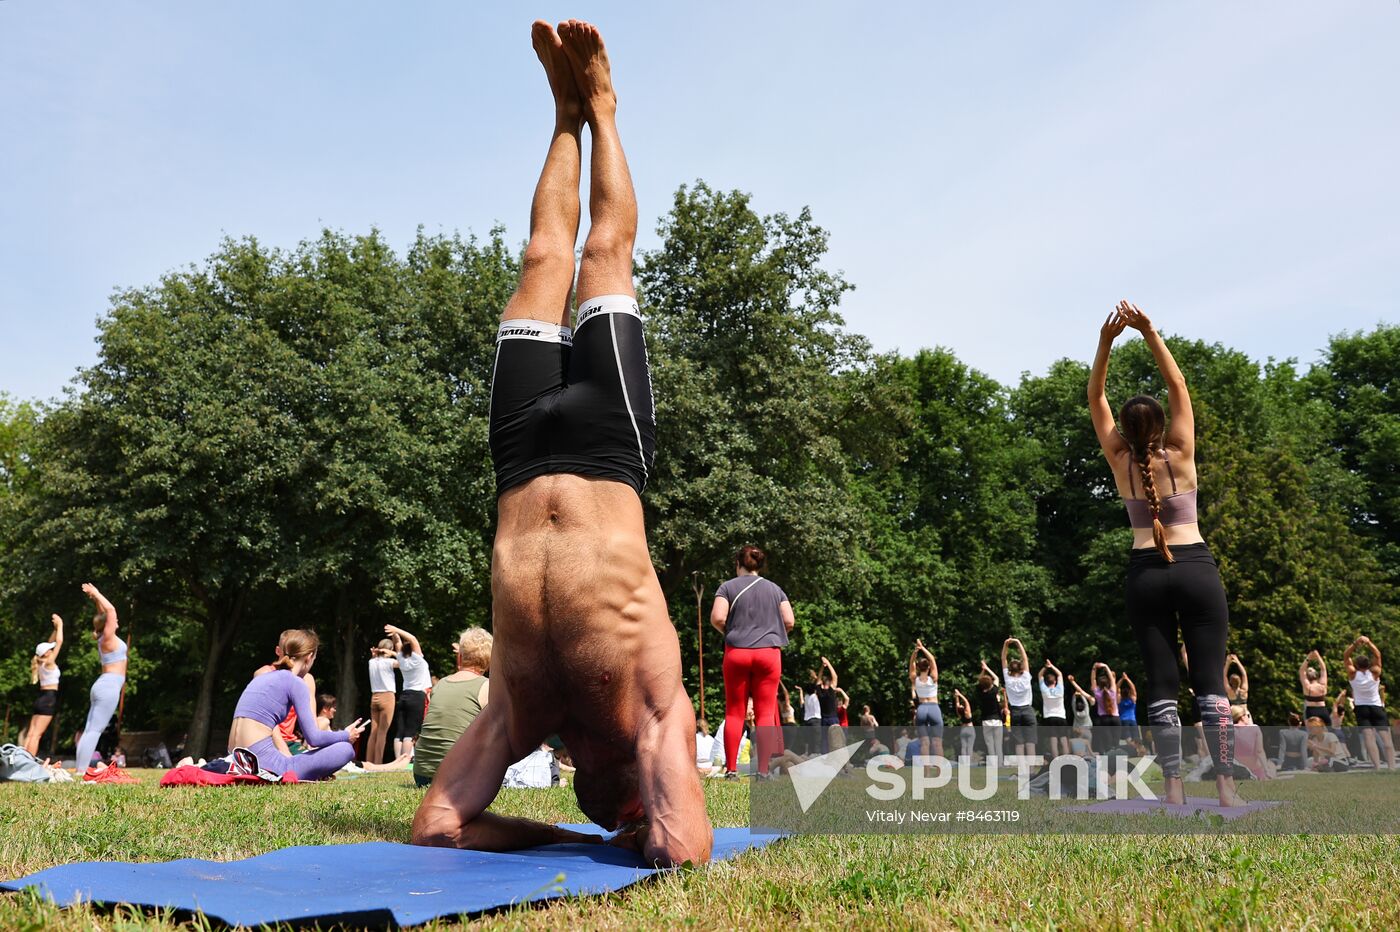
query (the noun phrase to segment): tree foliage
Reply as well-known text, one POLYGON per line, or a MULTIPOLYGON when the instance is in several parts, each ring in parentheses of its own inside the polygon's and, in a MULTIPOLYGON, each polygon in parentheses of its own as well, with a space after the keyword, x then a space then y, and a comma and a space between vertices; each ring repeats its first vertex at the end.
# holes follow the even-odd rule
MULTIPOLYGON (((489 557, 495 512, 486 426, 496 318, 520 270, 499 229, 484 240, 418 235, 401 256, 378 237, 325 233, 284 252, 248 239, 227 241, 203 263, 118 294, 99 326, 99 355, 62 402, 46 410, 0 397, 0 642, 0 687, 18 702, 27 694, 27 652, 57 610, 80 632, 88 615, 77 585, 91 578, 116 600, 133 644, 127 724, 189 731, 196 750, 223 729, 238 691, 285 627, 316 627, 326 643, 317 673, 347 716, 364 715, 365 653, 385 621, 419 632, 436 670, 447 670, 451 640, 465 623, 490 624, 489 557)), ((693 584, 702 585, 702 617, 737 545, 752 541, 770 553, 772 576, 792 595, 799 624, 784 660, 789 687, 829 656, 851 695, 890 723, 907 720, 906 662, 916 637, 936 650, 945 687, 969 687, 980 657, 992 663, 1007 635, 1022 637, 1036 666, 1048 656, 1069 673, 1100 659, 1132 673, 1140 666, 1123 611, 1123 570, 1131 536, 1085 410, 1086 365, 1069 359, 1005 387, 943 349, 880 356, 845 326, 838 307, 852 285, 826 265, 827 235, 809 213, 758 215, 746 195, 698 184, 681 188, 659 225, 660 247, 639 257, 637 279, 647 321, 659 426, 657 466, 644 498, 655 561, 681 637, 689 686, 695 688, 703 642, 707 710, 722 707, 721 640, 696 613, 693 584)), ((1336 336, 1323 360, 1304 373, 1293 361, 1259 363, 1223 346, 1171 338, 1198 413, 1201 526, 1218 557, 1232 606, 1231 647, 1250 665, 1254 708, 1269 722, 1296 706, 1296 666, 1313 647, 1339 665, 1341 648, 1360 630, 1400 650, 1394 585, 1400 580, 1400 327, 1336 336)), ((1165 391, 1145 345, 1133 340, 1115 351, 1109 398, 1165 391)), ((79 708, 97 657, 75 636, 64 660, 66 708, 79 708)))

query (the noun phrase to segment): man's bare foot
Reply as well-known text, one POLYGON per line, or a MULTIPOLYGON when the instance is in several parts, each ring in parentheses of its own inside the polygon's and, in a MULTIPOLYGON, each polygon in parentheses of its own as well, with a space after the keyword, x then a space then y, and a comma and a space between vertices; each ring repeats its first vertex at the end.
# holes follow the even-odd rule
POLYGON ((600 32, 593 24, 577 20, 569 20, 559 25, 558 33, 573 69, 576 84, 582 97, 586 116, 590 119, 599 114, 610 115, 616 111, 617 99, 611 78, 610 64, 600 32))
POLYGON ((634 851, 640 854, 644 852, 648 838, 650 827, 649 821, 643 820, 622 827, 608 842, 612 846, 634 851))
POLYGON ((562 121, 577 124, 583 119, 582 103, 571 63, 563 47, 560 37, 551 24, 538 19, 532 24, 531 31, 532 44, 545 70, 555 100, 557 117, 562 121))

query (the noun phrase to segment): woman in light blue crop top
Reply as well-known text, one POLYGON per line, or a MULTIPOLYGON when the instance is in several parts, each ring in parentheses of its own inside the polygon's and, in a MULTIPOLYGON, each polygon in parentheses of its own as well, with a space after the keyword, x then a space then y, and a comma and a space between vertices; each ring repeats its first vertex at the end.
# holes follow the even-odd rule
POLYGON ((98 741, 114 714, 119 703, 127 669, 127 645, 116 633, 118 626, 117 611, 110 601, 91 583, 84 583, 81 590, 94 602, 93 632, 103 671, 90 689, 90 708, 77 748, 75 763, 78 773, 87 776, 98 741))
POLYGON ((51 618, 52 630, 49 640, 38 644, 31 661, 31 681, 38 689, 24 743, 25 750, 37 757, 41 740, 57 710, 58 688, 61 673, 56 661, 63 644, 63 621, 59 615, 53 614, 51 618))
MULTIPOLYGON (((1186 381, 1162 337, 1139 308, 1123 300, 1103 324, 1088 387, 1088 401, 1095 431, 1126 507, 1135 538, 1127 572, 1126 603, 1130 622, 1140 646, 1146 672, 1147 721, 1156 741, 1157 757, 1166 781, 1166 801, 1180 804, 1185 798, 1180 772, 1179 668, 1177 658, 1178 636, 1184 641, 1192 687, 1218 775, 1233 773, 1233 728, 1223 675, 1228 631, 1228 605, 1216 562, 1200 533, 1197 518, 1194 416, 1186 381), (1113 341, 1128 326, 1140 332, 1151 351, 1169 394, 1170 421, 1156 399, 1146 394, 1129 398, 1116 419, 1106 396, 1108 362, 1113 341), (1171 494, 1161 493, 1170 484, 1171 494)), ((1219 801, 1222 806, 1239 803, 1231 776, 1216 777, 1219 801)))

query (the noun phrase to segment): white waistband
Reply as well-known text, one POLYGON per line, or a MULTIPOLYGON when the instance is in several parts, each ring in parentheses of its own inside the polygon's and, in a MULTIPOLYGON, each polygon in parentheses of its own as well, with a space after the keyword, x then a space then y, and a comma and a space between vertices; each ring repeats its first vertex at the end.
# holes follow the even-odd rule
POLYGON ((568 346, 572 344, 572 329, 554 323, 531 319, 511 319, 502 322, 498 331, 497 342, 510 339, 531 340, 568 346))
POLYGON ((599 315, 619 313, 631 315, 640 319, 641 315, 636 299, 629 295, 602 295, 590 299, 580 305, 578 310, 575 329, 581 329, 585 322, 599 315))

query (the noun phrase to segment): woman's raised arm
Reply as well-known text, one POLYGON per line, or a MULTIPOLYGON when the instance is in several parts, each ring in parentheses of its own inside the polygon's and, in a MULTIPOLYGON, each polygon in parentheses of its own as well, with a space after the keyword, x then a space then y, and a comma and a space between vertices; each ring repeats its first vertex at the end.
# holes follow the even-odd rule
POLYGON ((1165 439, 1166 444, 1175 447, 1185 456, 1194 456, 1195 433, 1194 428, 1194 414, 1185 378, 1166 344, 1149 319, 1137 306, 1124 301, 1119 304, 1119 311, 1128 325, 1139 332, 1146 342, 1163 377, 1167 387, 1170 419, 1165 439))
POLYGON ((103 615, 103 627, 99 630, 95 628, 95 632, 103 637, 114 636, 118 626, 118 617, 116 609, 108 599, 91 583, 84 583, 81 588, 84 593, 93 601, 99 613, 103 615))
POLYGON ((1102 324, 1098 346, 1088 385, 1088 400, 1092 422, 1103 453, 1111 461, 1117 456, 1127 451, 1128 447, 1118 430, 1112 409, 1106 397, 1107 370, 1113 342, 1126 326, 1126 322, 1116 308, 1102 324))

